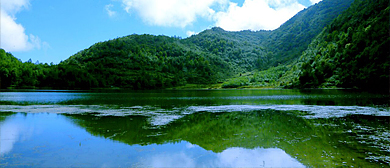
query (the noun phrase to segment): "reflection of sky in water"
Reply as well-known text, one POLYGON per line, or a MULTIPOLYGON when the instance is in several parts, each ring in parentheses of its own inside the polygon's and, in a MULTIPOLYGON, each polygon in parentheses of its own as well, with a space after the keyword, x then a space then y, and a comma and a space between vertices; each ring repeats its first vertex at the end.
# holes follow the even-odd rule
POLYGON ((78 99, 83 98, 88 94, 86 93, 77 93, 57 92, 0 92, 0 100, 3 101, 23 102, 27 102, 32 103, 30 102, 39 103, 58 103, 64 101, 74 100, 78 99))
POLYGON ((6 123, 8 124, 0 124, 0 155, 7 153, 12 150, 14 144, 19 138, 19 130, 17 125, 6 123))
POLYGON ((75 125, 65 117, 60 115, 47 113, 29 114, 18 113, 10 116, 0 123, 1 135, 1 152, 0 167, 25 166, 52 167, 54 166, 75 167, 142 167, 146 166, 157 167, 260 167, 264 166, 269 167, 302 167, 303 165, 280 149, 275 148, 269 149, 257 148, 253 149, 235 148, 230 148, 220 153, 205 150, 197 145, 184 141, 176 143, 168 143, 160 145, 154 144, 145 146, 135 145, 130 145, 104 138, 92 135, 83 128, 75 125))
POLYGON ((30 139, 33 133, 34 129, 34 127, 29 123, 23 123, 25 122, 19 120, 15 120, 15 118, 13 118, 5 122, 0 122, 0 155, 6 154, 11 151, 15 143, 19 141, 25 141, 30 139))
POLYGON ((261 148, 252 149, 236 148, 230 148, 217 155, 218 159, 214 162, 216 167, 257 167, 261 166, 266 167, 305 167, 303 165, 280 149, 276 148, 265 149, 261 148))
POLYGON ((154 167, 306 167, 295 159, 290 156, 282 150, 277 148, 271 148, 267 149, 261 148, 250 149, 240 148, 231 148, 227 149, 220 153, 208 153, 207 157, 200 155, 194 155, 193 150, 198 150, 195 148, 201 148, 196 145, 193 145, 187 142, 183 142, 187 148, 187 151, 184 150, 180 151, 174 151, 161 154, 157 154, 151 157, 144 165, 154 167))

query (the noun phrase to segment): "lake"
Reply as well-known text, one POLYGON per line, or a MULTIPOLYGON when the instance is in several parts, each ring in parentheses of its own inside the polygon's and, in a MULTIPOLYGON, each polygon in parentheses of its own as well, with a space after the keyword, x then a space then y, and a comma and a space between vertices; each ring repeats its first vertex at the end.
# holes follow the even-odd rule
POLYGON ((46 91, 0 92, 0 167, 180 167, 338 167, 342 166, 355 167, 390 167, 390 99, 388 94, 376 94, 346 90, 298 90, 267 89, 263 90, 173 90, 139 91, 116 90, 100 91, 46 91))

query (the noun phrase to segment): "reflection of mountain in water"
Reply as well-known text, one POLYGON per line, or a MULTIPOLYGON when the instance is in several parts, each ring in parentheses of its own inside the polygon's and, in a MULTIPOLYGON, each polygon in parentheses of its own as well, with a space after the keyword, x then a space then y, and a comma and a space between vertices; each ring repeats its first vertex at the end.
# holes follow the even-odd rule
MULTIPOLYGON (((198 145, 204 149, 219 153, 233 147, 238 147, 250 149, 259 148, 277 148, 281 149, 307 166, 319 167, 326 166, 342 166, 343 164, 360 166, 364 165, 369 166, 376 163, 367 162, 366 158, 368 157, 363 150, 367 150, 380 156, 385 156, 389 153, 379 151, 368 144, 361 143, 355 139, 359 134, 356 130, 354 135, 347 131, 353 129, 355 120, 360 120, 359 117, 352 117, 309 120, 299 116, 299 111, 258 110, 249 112, 222 112, 218 113, 202 112, 187 115, 166 125, 160 126, 153 126, 149 123, 150 118, 143 116, 122 116, 118 117, 110 116, 99 117, 92 114, 88 114, 66 115, 79 125, 83 127, 91 134, 123 142, 130 145, 138 144, 143 145, 155 144, 174 143, 185 141, 198 145)), ((374 127, 385 128, 385 126, 379 124, 374 127)), ((385 158, 382 162, 386 162, 385 158)))
POLYGON ((13 115, 16 113, 8 112, 0 112, 0 123, 5 120, 8 116, 13 115))

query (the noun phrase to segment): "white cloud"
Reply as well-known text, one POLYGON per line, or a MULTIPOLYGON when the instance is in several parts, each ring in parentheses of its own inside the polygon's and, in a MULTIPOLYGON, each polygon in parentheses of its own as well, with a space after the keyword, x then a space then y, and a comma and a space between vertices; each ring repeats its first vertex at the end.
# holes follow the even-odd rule
POLYGON ((315 4, 319 2, 323 0, 310 0, 311 3, 314 4, 315 4))
POLYGON ((1 9, 2 11, 6 11, 9 15, 14 15, 18 12, 22 10, 24 8, 28 8, 30 5, 29 0, 0 0, 1 2, 1 9))
POLYGON ((20 24, 17 24, 14 19, 2 10, 1 13, 1 48, 3 48, 7 51, 17 51, 28 50, 32 48, 32 44, 28 42, 28 37, 25 33, 24 27, 20 24))
POLYGON ((24 9, 28 8, 30 4, 28 0, 1 0, 1 13, 0 36, 1 34, 0 43, 0 47, 8 51, 26 51, 35 48, 41 49, 40 48, 41 41, 38 37, 31 34, 30 35, 26 35, 24 27, 16 22, 15 14, 19 12, 24 9))
POLYGON ((287 5, 292 4, 296 2, 296 0, 265 0, 265 1, 269 6, 270 7, 276 9, 274 8, 279 8, 289 6, 287 5))
POLYGON ((35 36, 31 34, 29 36, 31 45, 36 48, 39 49, 41 49, 41 41, 39 37, 37 36, 35 36))
POLYGON ((114 5, 113 4, 109 4, 105 6, 105 9, 107 13, 109 16, 110 17, 114 17, 116 14, 116 12, 111 9, 114 5))
POLYGON ((20 129, 17 125, 9 123, 5 123, 1 125, 0 126, 0 133, 1 137, 0 150, 0 155, 6 154, 12 150, 14 145, 18 140, 19 139, 20 129))
POLYGON ((13 148, 15 143, 19 141, 23 141, 30 140, 36 130, 32 124, 30 123, 23 122, 19 120, 12 117, 11 117, 4 121, 4 122, 0 123, 0 156, 7 153, 11 152, 13 148))
POLYGON ((197 33, 193 31, 187 31, 186 34, 189 38, 190 36, 198 34, 199 33, 197 33))
POLYGON ((211 163, 212 167, 306 167, 295 159, 290 156, 282 150, 277 148, 270 148, 266 149, 262 148, 248 149, 240 148, 234 147, 236 148, 229 148, 220 153, 217 154, 217 158, 211 163))
POLYGON ((228 0, 122 0, 122 5, 127 13, 136 13, 147 23, 151 25, 170 27, 181 27, 183 28, 195 22, 198 17, 206 18, 207 19, 211 19, 215 13, 215 10, 211 7, 215 5, 221 7, 225 4, 227 4, 228 0))
MULTIPOLYGON (((201 18, 216 22, 214 26, 219 26, 226 30, 235 31, 251 29, 252 30, 272 30, 277 28, 305 7, 296 0, 246 0, 241 7, 229 0, 145 0, 121 0, 124 10, 132 15, 134 13, 140 16, 143 21, 148 24, 157 26, 174 27, 181 27, 183 28, 193 23, 200 18, 201 18)), ((193 32, 189 30, 186 34, 190 36, 193 32)), ((320 0, 310 0, 317 2, 320 0)))
POLYGON ((303 5, 298 3, 297 0, 245 0, 245 1, 242 7, 239 6, 235 3, 230 3, 228 10, 226 12, 222 11, 217 13, 214 18, 216 22, 216 26, 220 27, 226 30, 232 31, 247 30, 247 29, 254 30, 272 30, 277 28, 301 10, 305 8, 303 5))
POLYGON ((196 167, 196 165, 194 159, 193 159, 185 153, 183 152, 179 152, 181 153, 177 153, 161 154, 150 157, 144 165, 143 167, 188 167, 196 167))

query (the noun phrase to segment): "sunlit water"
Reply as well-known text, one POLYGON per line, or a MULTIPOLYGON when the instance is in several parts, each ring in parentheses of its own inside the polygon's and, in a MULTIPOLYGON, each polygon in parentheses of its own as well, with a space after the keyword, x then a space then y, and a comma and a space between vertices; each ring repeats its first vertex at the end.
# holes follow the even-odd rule
POLYGON ((325 167, 351 166, 358 167, 390 167, 390 125, 389 95, 363 93, 345 90, 207 90, 185 91, 120 91, 80 92, 63 91, 51 92, 0 92, 0 167, 28 166, 43 167, 325 167))

